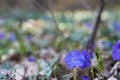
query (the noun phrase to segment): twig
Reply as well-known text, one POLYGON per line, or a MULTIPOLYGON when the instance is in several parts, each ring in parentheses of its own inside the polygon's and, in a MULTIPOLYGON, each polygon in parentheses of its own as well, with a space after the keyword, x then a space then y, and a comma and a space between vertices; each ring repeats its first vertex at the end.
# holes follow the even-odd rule
POLYGON ((97 32, 101 21, 101 16, 104 6, 104 0, 99 0, 99 4, 98 13, 96 19, 96 21, 94 25, 94 29, 93 30, 90 38, 87 46, 85 47, 88 49, 93 49, 92 45, 93 45, 97 32))

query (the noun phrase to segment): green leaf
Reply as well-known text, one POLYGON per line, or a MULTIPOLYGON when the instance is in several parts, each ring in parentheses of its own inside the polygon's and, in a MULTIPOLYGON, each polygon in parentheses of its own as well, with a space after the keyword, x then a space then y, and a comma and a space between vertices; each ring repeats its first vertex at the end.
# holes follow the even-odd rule
POLYGON ((104 70, 104 66, 103 59, 101 55, 100 51, 97 47, 96 52, 96 56, 98 64, 97 66, 100 71, 104 70))
POLYGON ((48 80, 49 78, 50 77, 52 73, 52 69, 51 68, 49 64, 48 66, 48 63, 44 60, 42 59, 38 62, 40 63, 40 67, 41 67, 43 72, 45 72, 45 75, 48 80))
POLYGON ((20 46, 19 50, 21 54, 24 54, 26 50, 26 47, 24 43, 22 42, 20 42, 20 46))
POLYGON ((2 65, 2 69, 8 70, 12 69, 12 65, 11 67, 10 63, 6 62, 2 65))
POLYGON ((4 75, 0 73, 0 80, 4 80, 4 75))
POLYGON ((8 54, 8 48, 4 48, 2 51, 2 54, 8 54))
POLYGON ((70 79, 72 75, 70 74, 66 74, 61 77, 66 79, 64 80, 70 80, 70 79))

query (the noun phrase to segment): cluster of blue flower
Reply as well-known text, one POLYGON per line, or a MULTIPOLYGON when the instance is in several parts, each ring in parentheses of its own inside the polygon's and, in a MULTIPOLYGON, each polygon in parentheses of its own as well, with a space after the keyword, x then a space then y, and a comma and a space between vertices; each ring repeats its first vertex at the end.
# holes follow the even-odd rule
MULTIPOLYGON (((90 61, 91 57, 89 56, 92 54, 88 53, 88 50, 84 50, 81 52, 80 52, 77 50, 73 50, 69 52, 70 53, 66 55, 64 59, 65 62, 70 69, 74 69, 74 68, 78 67, 82 69, 89 67, 90 67, 91 63, 90 61)), ((119 39, 113 47, 112 52, 113 61, 114 60, 120 60, 120 40, 119 39)), ((89 77, 87 76, 82 76, 82 80, 89 80, 89 77)))

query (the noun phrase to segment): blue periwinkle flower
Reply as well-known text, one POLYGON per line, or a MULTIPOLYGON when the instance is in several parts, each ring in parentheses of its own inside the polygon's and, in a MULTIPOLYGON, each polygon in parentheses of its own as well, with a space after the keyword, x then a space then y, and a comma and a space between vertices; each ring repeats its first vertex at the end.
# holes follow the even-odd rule
POLYGON ((91 65, 90 60, 90 56, 88 52, 88 50, 84 50, 80 53, 83 54, 85 57, 84 65, 82 66, 81 67, 81 68, 85 68, 90 66, 91 65))
POLYGON ((10 39, 11 42, 15 42, 16 40, 16 36, 15 32, 11 32, 10 35, 9 39, 10 39))
POLYGON ((82 80, 90 80, 88 76, 84 75, 82 76, 82 80))
POLYGON ((92 24, 91 23, 87 21, 87 22, 84 23, 84 24, 87 28, 91 28, 92 26, 92 24))
POLYGON ((120 60, 120 41, 119 39, 113 47, 112 50, 112 54, 113 60, 120 60))
POLYGON ((90 57, 87 50, 85 50, 81 52, 80 52, 77 50, 73 50, 69 52, 70 53, 66 55, 64 59, 65 62, 70 69, 74 69, 76 67, 82 68, 82 69, 90 66, 91 62, 90 64, 90 57))
POLYGON ((116 31, 120 31, 120 24, 116 22, 115 22, 111 24, 113 25, 113 26, 116 31))
POLYGON ((0 32, 0 40, 4 38, 5 37, 5 33, 4 32, 0 32))
POLYGON ((32 40, 32 35, 27 35, 26 38, 29 42, 30 41, 32 40))
POLYGON ((28 58, 29 63, 30 62, 35 62, 36 61, 35 57, 31 56, 28 58))

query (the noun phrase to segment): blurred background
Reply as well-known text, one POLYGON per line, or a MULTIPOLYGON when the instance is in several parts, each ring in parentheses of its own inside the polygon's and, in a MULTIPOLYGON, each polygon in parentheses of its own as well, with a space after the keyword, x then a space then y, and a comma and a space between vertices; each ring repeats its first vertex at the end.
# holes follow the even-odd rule
MULTIPOLYGON (((64 63, 64 57, 68 52, 68 51, 72 49, 76 49, 80 50, 85 49, 89 41, 89 39, 93 31, 96 20, 96 17, 98 13, 98 9, 100 4, 99 0, 45 0, 0 0, 0 71, 0 75, 2 75, 10 71, 14 69, 18 70, 18 73, 14 73, 15 74, 12 75, 17 74, 16 78, 17 80, 22 78, 19 74, 23 74, 24 72, 24 67, 28 66, 28 64, 30 68, 28 68, 27 72, 27 76, 35 76, 39 73, 46 76, 43 78, 50 78, 53 71, 49 65, 52 65, 53 67, 57 66, 61 72, 56 74, 60 77, 65 75, 61 75, 66 68, 65 69, 61 66, 65 66, 64 63), (29 63, 32 62, 37 66, 33 68, 33 64, 29 63), (13 66, 11 69, 11 65, 13 66), (17 63, 17 68, 16 66, 17 63), (45 64, 47 65, 42 65, 45 64)), ((101 15, 101 19, 98 31, 97 32, 93 48, 99 48, 102 52, 101 54, 103 55, 105 60, 111 59, 111 47, 116 41, 120 39, 120 0, 105 0, 104 9, 101 15)), ((67 76, 67 80, 68 78, 70 76, 67 76)))

